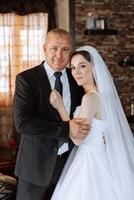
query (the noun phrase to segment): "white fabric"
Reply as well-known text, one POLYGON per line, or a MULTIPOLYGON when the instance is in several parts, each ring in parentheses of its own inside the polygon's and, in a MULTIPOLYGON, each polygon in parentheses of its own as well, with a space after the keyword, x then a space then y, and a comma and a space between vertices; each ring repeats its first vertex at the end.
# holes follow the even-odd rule
POLYGON ((95 144, 86 139, 79 147, 75 147, 72 152, 64 169, 53 196, 51 200, 58 200, 62 199, 67 200, 134 200, 134 139, 123 110, 111 76, 106 65, 101 57, 95 48, 88 46, 84 46, 77 50, 86 50, 91 54, 93 70, 100 98, 102 103, 103 113, 103 120, 93 120, 92 129, 88 137, 89 138, 93 134, 93 141, 97 143, 95 144), (100 144, 101 138, 103 134, 106 139, 106 144, 100 144), (104 129, 104 121, 106 125, 104 129))
POLYGON ((107 148, 107 153, 111 170, 111 174, 115 183, 117 188, 121 195, 121 200, 130 200, 134 199, 134 189, 133 191, 134 183, 134 139, 123 110, 112 78, 104 61, 95 48, 89 46, 84 47, 80 48, 89 52, 92 58, 92 62, 94 74, 96 81, 101 100, 103 104, 104 112, 104 119, 106 120, 108 127, 105 132, 105 136, 108 143, 107 148))
POLYGON ((107 153, 110 169, 111 167, 111 174, 114 182, 120 193, 120 197, 117 198, 120 200, 134 200, 134 189, 133 191, 134 183, 134 141, 133 136, 126 118, 125 114, 123 110, 112 78, 104 61, 95 48, 88 46, 83 47, 78 50, 85 50, 89 52, 91 56, 92 60, 93 70, 94 74, 97 84, 97 86, 101 100, 103 104, 104 112, 104 119, 107 123, 107 130, 104 132, 107 143, 107 153))
POLYGON ((63 144, 58 150, 57 156, 58 155, 60 155, 68 151, 69 150, 69 146, 68 143, 63 143, 63 144))
POLYGON ((61 199, 68 200, 118 200, 115 192, 114 191, 114 187, 108 164, 108 160, 106 156, 106 146, 103 139, 103 131, 106 130, 106 124, 104 121, 100 120, 94 118, 92 124, 92 128, 88 137, 80 144, 79 148, 75 147, 72 152, 66 164, 51 200, 63 200, 61 199))
MULTIPOLYGON (((65 67, 62 71, 61 81, 63 86, 63 99, 66 110, 68 113, 69 116, 70 114, 71 107, 71 103, 70 90, 69 83, 65 67)), ((52 90, 54 89, 55 81, 56 77, 55 79, 54 72, 55 72, 45 61, 44 66, 44 67, 46 71, 50 84, 52 90)), ((56 155, 60 155, 68 151, 69 150, 69 146, 68 143, 64 143, 58 150, 58 154, 56 155)))

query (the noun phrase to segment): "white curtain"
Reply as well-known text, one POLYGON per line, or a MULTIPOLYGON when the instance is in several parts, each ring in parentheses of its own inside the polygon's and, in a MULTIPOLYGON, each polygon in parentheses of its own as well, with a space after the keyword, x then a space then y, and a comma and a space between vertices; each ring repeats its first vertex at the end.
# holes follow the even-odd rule
POLYGON ((38 64, 44 59, 43 45, 45 40, 48 24, 48 17, 47 13, 39 13, 22 16, 17 15, 13 13, 6 14, 0 14, 0 144, 6 143, 8 141, 13 137, 14 133, 13 125, 12 120, 12 101, 14 92, 15 80, 16 74, 38 64))

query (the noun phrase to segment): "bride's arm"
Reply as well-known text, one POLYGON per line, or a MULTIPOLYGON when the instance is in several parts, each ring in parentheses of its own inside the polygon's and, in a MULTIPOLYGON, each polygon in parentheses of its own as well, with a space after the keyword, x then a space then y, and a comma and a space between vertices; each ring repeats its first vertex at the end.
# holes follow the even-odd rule
POLYGON ((94 117, 99 116, 101 112, 100 111, 100 99, 98 95, 95 93, 94 92, 90 93, 88 95, 88 93, 84 95, 82 99, 82 103, 80 109, 79 115, 78 117, 82 118, 86 118, 87 122, 91 124, 94 117))
POLYGON ((71 120, 69 117, 69 116, 65 108, 62 98, 59 93, 55 90, 53 90, 50 95, 50 102, 53 107, 58 111, 63 121, 69 121, 70 127, 70 131, 69 135, 70 139, 74 142, 74 144, 78 145, 81 141, 82 140, 85 138, 88 132, 88 130, 86 129, 90 129, 89 123, 86 123, 85 119, 81 118, 75 118, 71 120), (88 125, 88 128, 87 127, 88 125))
MULTIPOLYGON (((50 98, 50 102, 55 109, 57 109, 60 115, 62 120, 65 121, 69 121, 70 127, 70 134, 69 134, 71 139, 75 144, 79 144, 86 136, 88 132, 87 133, 87 129, 91 130, 90 129, 89 121, 87 115, 85 115, 87 119, 87 122, 85 119, 84 114, 81 118, 82 115, 78 117, 71 120, 65 108, 62 98, 59 93, 55 90, 54 89, 51 93, 50 98), (75 132, 76 129, 76 134, 75 132), (88 125, 88 129, 87 127, 88 125)), ((85 106, 83 104, 85 104, 86 103, 84 99, 86 98, 83 98, 82 108, 82 113, 86 111, 83 110, 87 110, 85 106)))
MULTIPOLYGON (((93 118, 97 116, 99 116, 100 110, 100 100, 98 95, 94 93, 89 93, 91 94, 85 94, 82 99, 82 103, 81 104, 79 113, 77 117, 79 118, 83 118, 87 120, 84 122, 91 125, 89 126, 91 126, 93 118)), ((75 144, 78 145, 82 142, 83 139, 81 138, 76 138, 75 140, 75 144)), ((90 130, 89 133, 90 135, 90 130)))

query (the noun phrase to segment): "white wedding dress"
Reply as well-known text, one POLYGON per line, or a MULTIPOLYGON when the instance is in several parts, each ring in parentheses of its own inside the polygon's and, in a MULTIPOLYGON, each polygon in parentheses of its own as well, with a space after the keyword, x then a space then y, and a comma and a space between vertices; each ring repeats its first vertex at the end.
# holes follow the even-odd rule
MULTIPOLYGON (((79 146, 75 146, 72 151, 64 168, 55 190, 51 200, 114 200, 121 199, 116 196, 115 191, 118 189, 115 189, 116 184, 113 183, 113 180, 111 175, 106 152, 106 146, 103 134, 104 130, 106 130, 107 126, 106 122, 102 120, 94 118, 92 122, 92 127, 88 136, 79 146)), ((75 114, 75 116, 78 116, 80 108, 81 107, 77 107, 75 114)))
MULTIPOLYGON (((107 66, 99 53, 94 47, 88 46, 83 46, 76 50, 78 52, 85 51, 89 53, 91 57, 92 68, 97 88, 101 103, 102 110, 102 114, 104 121, 94 118, 92 122, 92 127, 87 138, 78 146, 80 147, 75 146, 70 155, 59 180, 51 200, 134 200, 134 139, 121 104, 121 103, 112 78, 107 66), (103 135, 105 135, 106 145, 104 139, 103 135)), ((79 113, 79 106, 76 111, 76 116, 80 116, 79 113)))

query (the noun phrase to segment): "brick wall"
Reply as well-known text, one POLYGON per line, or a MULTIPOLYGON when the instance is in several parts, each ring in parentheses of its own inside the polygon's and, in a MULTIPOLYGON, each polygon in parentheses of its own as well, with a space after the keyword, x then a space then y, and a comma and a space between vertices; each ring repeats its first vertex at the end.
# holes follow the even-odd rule
POLYGON ((76 8, 76 46, 78 47, 82 45, 92 45, 98 49, 98 50, 104 58, 113 77, 124 109, 126 114, 129 115, 130 113, 130 104, 131 96, 134 95, 134 64, 129 65, 123 67, 119 65, 119 62, 123 60, 127 56, 129 56, 130 60, 134 60, 134 0, 124 0, 120 1, 112 0, 76 0, 75 6, 76 8), (108 29, 115 29, 118 31, 117 35, 84 35, 87 14, 91 12, 95 18, 101 17, 106 19, 106 24, 108 29))

